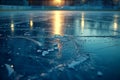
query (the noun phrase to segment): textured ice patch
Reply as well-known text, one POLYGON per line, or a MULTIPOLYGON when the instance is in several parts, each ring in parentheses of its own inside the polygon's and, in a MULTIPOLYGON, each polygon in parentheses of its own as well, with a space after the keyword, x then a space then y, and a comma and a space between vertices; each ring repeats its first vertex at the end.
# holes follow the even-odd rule
POLYGON ((14 71, 13 66, 14 65, 11 66, 7 64, 5 64, 6 68, 8 72, 8 76, 11 76, 14 71))
POLYGON ((45 56, 50 53, 47 51, 43 51, 42 54, 42 56, 45 56))
POLYGON ((82 63, 87 60, 88 60, 89 57, 87 56, 84 56, 80 57, 80 59, 75 61, 76 60, 73 61, 69 64, 68 65, 69 68, 73 68, 74 70, 75 66, 76 66, 82 63))
POLYGON ((98 76, 102 76, 104 74, 100 71, 98 71, 97 74, 98 76))

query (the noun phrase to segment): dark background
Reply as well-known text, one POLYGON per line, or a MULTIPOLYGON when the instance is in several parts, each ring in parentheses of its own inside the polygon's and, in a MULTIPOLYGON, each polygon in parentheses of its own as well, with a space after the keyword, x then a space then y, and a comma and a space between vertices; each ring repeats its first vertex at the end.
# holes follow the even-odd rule
MULTIPOLYGON (((118 6, 119 8, 120 4, 120 0, 64 0, 65 4, 64 2, 64 6, 75 6, 90 5, 96 5, 110 7, 118 6)), ((54 6, 51 4, 53 0, 0 0, 0 5, 24 5, 29 6, 27 5, 36 6, 54 6)))

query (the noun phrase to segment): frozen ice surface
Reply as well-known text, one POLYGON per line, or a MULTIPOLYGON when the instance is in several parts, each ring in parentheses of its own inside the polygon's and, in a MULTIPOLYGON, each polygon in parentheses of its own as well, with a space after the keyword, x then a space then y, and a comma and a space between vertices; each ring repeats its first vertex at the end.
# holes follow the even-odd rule
POLYGON ((8 76, 11 76, 14 72, 13 65, 11 65, 5 64, 6 68, 8 72, 8 76))
MULTIPOLYGON (((118 74, 120 74, 120 68, 119 70, 120 65, 119 60, 120 62, 120 54, 119 56, 120 50, 120 12, 92 12, 84 11, 86 12, 80 11, 26 11, 23 11, 19 12, 1 12, 0 19, 0 65, 4 65, 7 64, 7 69, 9 70, 9 74, 14 71, 15 73, 14 78, 20 80, 29 80, 27 79, 36 80, 90 80, 120 80, 118 74)), ((1 74, 1 71, 5 71, 0 66, 0 73, 4 78, 3 74, 4 75, 8 73, 1 74)))
POLYGON ((30 34, 31 33, 27 32, 23 34, 26 36, 30 36, 30 34))
POLYGON ((37 50, 38 53, 43 51, 41 51, 41 50, 37 50))
POLYGON ((49 53, 51 51, 54 51, 54 49, 48 49, 49 53))
POLYGON ((54 47, 55 51, 56 50, 60 49, 58 47, 54 47))
POLYGON ((50 53, 47 51, 43 51, 42 54, 42 56, 44 56, 50 53))
POLYGON ((82 56, 84 57, 80 57, 79 60, 75 61, 73 61, 69 64, 68 65, 69 68, 73 68, 74 70, 75 66, 77 66, 86 61, 87 59, 88 61, 89 56, 82 56))
POLYGON ((97 73, 98 76, 103 76, 103 73, 99 71, 97 73))

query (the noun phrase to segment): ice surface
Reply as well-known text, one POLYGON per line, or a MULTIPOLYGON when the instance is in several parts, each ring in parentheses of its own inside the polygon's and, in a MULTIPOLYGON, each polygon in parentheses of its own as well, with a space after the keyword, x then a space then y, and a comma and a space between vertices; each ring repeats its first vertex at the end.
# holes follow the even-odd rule
POLYGON ((41 50, 37 50, 38 53, 43 51, 41 51, 41 50))
POLYGON ((48 49, 49 52, 54 51, 54 49, 48 49))
POLYGON ((77 66, 86 61, 87 59, 88 61, 89 56, 82 56, 84 57, 80 57, 79 60, 75 61, 73 61, 69 64, 68 65, 69 68, 73 68, 74 70, 75 66, 77 66))
POLYGON ((43 51, 42 54, 42 56, 44 56, 50 53, 47 51, 43 51))
MULTIPOLYGON (((31 11, 29 12, 11 12, 6 14, 6 12, 2 12, 0 16, 0 57, 2 64, 6 64, 7 70, 8 68, 9 72, 10 76, 14 69, 16 73, 15 78, 20 77, 18 78, 21 80, 25 80, 29 79, 34 80, 62 80, 66 79, 71 80, 100 80, 97 78, 101 78, 103 80, 109 80, 114 79, 103 74, 108 74, 112 75, 114 74, 108 72, 110 72, 119 73, 120 71, 115 69, 119 69, 119 67, 120 55, 119 57, 120 49, 120 13, 118 12, 96 12, 66 11, 31 11), (111 64, 112 61, 113 63, 115 67, 114 68, 111 64), (15 24, 14 27, 10 25, 14 24, 15 24), (30 21, 32 25, 34 26, 30 25, 30 21), (13 65, 10 64, 14 64, 13 68, 13 65), (20 74, 21 76, 19 77, 20 74)), ((116 75, 112 77, 118 77, 116 75)))
POLYGON ((99 76, 103 76, 103 73, 100 71, 98 71, 97 74, 99 76))
POLYGON ((8 72, 8 76, 11 76, 14 72, 13 65, 11 65, 5 64, 6 68, 8 72))

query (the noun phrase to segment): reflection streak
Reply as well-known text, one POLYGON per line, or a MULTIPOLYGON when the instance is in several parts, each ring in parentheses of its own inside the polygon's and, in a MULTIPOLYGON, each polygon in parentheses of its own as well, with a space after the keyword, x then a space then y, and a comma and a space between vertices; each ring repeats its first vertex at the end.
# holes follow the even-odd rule
POLYGON ((84 30, 85 21, 84 18, 84 13, 82 13, 81 24, 82 33, 84 30))
POLYGON ((33 27, 33 20, 31 18, 29 25, 30 23, 30 29, 34 28, 33 27))
POLYGON ((114 27, 115 32, 118 28, 118 23, 117 16, 115 16, 114 19, 114 25, 113 23, 114 27))
POLYGON ((53 26, 54 34, 57 35, 63 35, 62 30, 62 23, 63 17, 61 16, 61 12, 57 11, 55 11, 53 23, 54 28, 53 26))
POLYGON ((11 25, 11 31, 14 32, 14 22, 12 20, 11 25))

